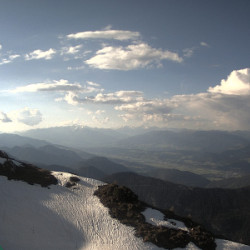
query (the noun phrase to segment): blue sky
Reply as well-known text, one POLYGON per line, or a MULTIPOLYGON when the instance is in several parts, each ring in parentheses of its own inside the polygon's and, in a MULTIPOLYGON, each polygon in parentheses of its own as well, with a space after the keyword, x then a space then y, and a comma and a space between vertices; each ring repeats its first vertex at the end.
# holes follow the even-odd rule
POLYGON ((250 106, 250 2, 246 0, 229 0, 209 1, 191 0, 125 1, 109 0, 75 1, 2 0, 0 11, 0 132, 9 132, 53 126, 82 125, 97 127, 114 128, 124 126, 155 126, 167 128, 216 129, 233 130, 240 129, 249 130, 250 114, 249 110, 250 106))

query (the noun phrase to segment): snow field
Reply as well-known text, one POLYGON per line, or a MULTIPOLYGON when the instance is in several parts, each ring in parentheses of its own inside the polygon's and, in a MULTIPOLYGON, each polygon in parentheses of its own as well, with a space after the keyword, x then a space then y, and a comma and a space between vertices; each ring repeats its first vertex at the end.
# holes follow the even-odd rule
MULTIPOLYGON (((70 189, 65 186, 72 174, 60 172, 53 172, 53 175, 59 180, 59 185, 52 185, 48 188, 43 188, 39 185, 30 185, 21 181, 8 181, 6 177, 0 175, 0 246, 5 250, 72 250, 76 249, 93 250, 150 250, 162 249, 150 243, 146 243, 141 239, 134 236, 134 229, 124 225, 109 216, 108 209, 103 206, 99 200, 93 193, 102 182, 92 179, 79 177, 81 181, 75 186, 70 189)), ((143 213, 149 223, 173 227, 173 226, 186 231, 185 225, 181 222, 170 219, 166 225, 160 211, 147 208, 143 213)), ((238 249, 243 250, 250 249, 250 247, 228 241, 216 239, 219 250, 223 250, 238 249)), ((200 249, 191 243, 185 249, 194 250, 200 249)))
POLYGON ((18 250, 59 250, 84 249, 88 250, 109 249, 134 250, 151 249, 161 249, 150 243, 145 243, 140 239, 134 236, 134 232, 133 228, 123 225, 116 220, 111 218, 108 213, 108 209, 104 207, 93 193, 101 182, 92 179, 82 178, 76 189, 69 189, 63 186, 73 174, 54 172, 55 177, 59 179, 59 185, 51 185, 50 188, 43 188, 39 185, 32 185, 19 181, 8 181, 6 177, 0 176, 0 197, 1 201, 0 212, 0 245, 3 249, 18 250))

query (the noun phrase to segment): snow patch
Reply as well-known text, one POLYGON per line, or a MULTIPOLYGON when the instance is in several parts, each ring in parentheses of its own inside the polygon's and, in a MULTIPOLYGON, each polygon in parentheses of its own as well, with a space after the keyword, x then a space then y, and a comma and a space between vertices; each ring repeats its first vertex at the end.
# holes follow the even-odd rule
POLYGON ((148 208, 142 213, 145 217, 146 218, 146 222, 156 226, 164 226, 170 228, 177 229, 185 231, 189 231, 188 229, 183 222, 172 219, 170 219, 164 220, 165 215, 156 209, 148 208))
MULTIPOLYGON (((187 250, 201 250, 201 249, 197 247, 194 243, 190 242, 185 248, 187 250)), ((184 250, 184 248, 175 248, 175 250, 184 250)))
POLYGON ((220 239, 216 239, 217 249, 220 250, 250 250, 250 246, 249 246, 242 244, 226 240, 220 239))

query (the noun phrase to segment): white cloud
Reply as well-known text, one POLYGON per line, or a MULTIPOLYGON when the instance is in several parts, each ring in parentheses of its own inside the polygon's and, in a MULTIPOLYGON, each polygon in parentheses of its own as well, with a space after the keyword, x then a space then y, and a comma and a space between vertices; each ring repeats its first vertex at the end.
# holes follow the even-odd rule
POLYGON ((95 96, 85 96, 81 97, 78 93, 73 92, 69 92, 62 98, 57 98, 56 101, 66 101, 68 104, 73 105, 90 104, 104 104, 115 105, 129 103, 133 103, 144 100, 143 99, 143 93, 139 91, 116 91, 118 92, 103 94, 104 93, 99 93, 95 96))
POLYGON ((0 51, 2 49, 2 45, 0 43, 0 51))
POLYGON ((165 126, 181 128, 202 129, 249 130, 250 118, 250 108, 249 73, 249 68, 232 72, 226 81, 224 80, 227 84, 223 84, 209 89, 214 91, 190 95, 176 95, 168 99, 158 99, 146 100, 130 103, 119 104, 115 106, 116 110, 121 112, 120 117, 125 121, 133 124, 165 126), (230 88, 233 81, 238 87, 236 88, 230 88), (244 92, 241 87, 242 81, 244 84, 244 92), (221 90, 221 85, 224 88, 221 90), (239 81, 241 84, 237 84, 239 81))
POLYGON ((6 58, 4 58, 0 60, 0 65, 2 65, 7 64, 11 62, 12 61, 6 58))
POLYGON ((166 99, 156 99, 152 100, 148 100, 138 101, 134 103, 125 104, 118 106, 115 107, 116 110, 124 111, 132 113, 136 113, 155 114, 167 114, 171 113, 171 112, 175 106, 170 100, 166 99))
POLYGON ((76 71, 85 69, 85 66, 80 66, 74 67, 71 66, 67 67, 67 71, 68 70, 72 71, 70 70, 76 70, 76 71))
POLYGON ((26 108, 23 109, 19 111, 18 112, 17 120, 20 122, 25 124, 29 126, 34 126, 38 124, 42 121, 42 115, 40 111, 36 109, 31 109, 26 107, 26 108))
POLYGON ((105 116, 102 105, 111 105, 115 111, 112 116, 116 114, 122 119, 133 126, 138 125, 184 128, 199 129, 223 129, 228 130, 245 129, 249 130, 250 118, 250 112, 249 69, 232 71, 227 80, 223 80, 221 85, 209 88, 207 92, 197 94, 183 95, 176 95, 170 98, 160 99, 147 99, 143 92, 134 90, 128 91, 120 91, 109 93, 101 93, 99 84, 88 81, 86 87, 97 89, 100 92, 93 96, 87 95, 86 89, 82 91, 78 89, 71 88, 67 88, 65 96, 57 99, 57 101, 66 101, 69 105, 81 106, 93 104, 98 106, 97 112, 88 112, 96 122, 103 120, 105 116), (237 88, 231 86, 233 81, 237 88), (240 87, 242 83, 244 88, 240 87))
POLYGON ((46 92, 44 91, 51 92, 80 92, 87 93, 103 91, 103 89, 98 88, 94 86, 88 86, 90 85, 83 86, 79 83, 69 83, 68 80, 67 80, 62 79, 58 81, 54 80, 53 82, 49 83, 38 83, 30 84, 25 86, 17 87, 16 89, 12 90, 8 90, 8 92, 12 92, 16 93, 23 92, 46 92))
POLYGON ((64 97, 58 98, 54 100, 58 102, 62 101, 66 101, 68 104, 73 105, 75 106, 79 104, 78 97, 78 95, 76 93, 72 92, 68 92, 64 97))
POLYGON ((20 55, 16 54, 12 54, 14 55, 10 55, 6 58, 1 59, 0 61, 0 65, 2 65, 10 63, 15 60, 15 59, 20 57, 20 55))
POLYGON ((141 33, 137 32, 122 30, 118 30, 104 29, 106 30, 94 31, 90 31, 80 32, 72 34, 67 35, 67 38, 72 39, 113 39, 122 41, 125 40, 135 40, 139 38, 141 33))
POLYGON ((211 47, 205 42, 200 42, 200 45, 204 47, 211 47))
POLYGON ((188 58, 192 56, 194 52, 195 48, 187 48, 183 50, 183 55, 184 57, 188 57, 188 58))
POLYGON ((82 47, 82 45, 75 45, 77 46, 63 47, 62 50, 62 54, 66 54, 73 55, 79 53, 79 52, 82 47))
POLYGON ((114 47, 110 46, 102 48, 102 49, 97 51, 95 56, 85 61, 85 63, 94 68, 105 69, 125 70, 130 70, 152 66, 152 65, 161 66, 161 60, 168 60, 180 63, 184 60, 176 53, 167 50, 155 49, 144 43, 139 43, 141 44, 136 44, 130 45, 126 47, 114 47))
POLYGON ((27 60, 42 59, 48 60, 52 59, 55 54, 56 54, 56 50, 55 50, 51 48, 49 50, 45 51, 39 50, 41 49, 35 50, 34 51, 30 53, 25 55, 25 59, 27 60))
POLYGON ((14 55, 10 55, 9 58, 11 61, 15 59, 20 57, 20 55, 16 54, 12 54, 14 55))
POLYGON ((22 92, 30 92, 49 91, 63 91, 61 92, 68 91, 77 91, 82 90, 83 87, 78 83, 69 83, 68 80, 60 79, 62 80, 57 81, 55 80, 51 83, 37 83, 31 84, 24 86, 18 87, 15 89, 10 91, 13 92, 17 92, 15 93, 22 92))
POLYGON ((249 112, 250 108, 250 95, 244 95, 243 96, 237 95, 232 95, 216 93, 201 93, 194 95, 186 95, 174 96, 171 100, 178 104, 178 108, 177 111, 187 114, 191 117, 199 117, 201 122, 200 123, 200 128, 217 129, 225 129, 234 130, 238 129, 245 130, 245 129, 249 130, 250 114, 249 112))
POLYGON ((159 99, 156 99, 152 100, 146 100, 140 101, 133 103, 118 105, 115 108, 115 110, 124 112, 125 113, 119 116, 126 122, 133 120, 145 125, 149 122, 151 123, 152 122, 158 125, 165 122, 169 120, 170 117, 175 116, 172 113, 175 107, 175 104, 170 101, 172 100, 165 99, 161 100, 159 99))
POLYGON ((143 100, 143 93, 139 91, 116 91, 118 92, 104 94, 102 93, 98 93, 96 96, 92 97, 86 97, 83 99, 76 97, 73 99, 79 103, 88 103, 105 104, 109 104, 116 105, 114 104, 132 103, 137 102, 143 100))
POLYGON ((177 95, 167 99, 155 99, 136 102, 135 103, 119 104, 115 106, 115 110, 122 112, 120 116, 124 121, 139 125, 170 127, 197 129, 214 129, 235 130, 239 129, 244 130, 249 130, 250 118, 250 96, 229 95, 214 93, 202 93, 194 95, 177 95))
POLYGON ((224 78, 221 82, 220 85, 218 85, 214 87, 211 87, 207 90, 211 93, 219 93, 231 95, 249 95, 250 93, 250 68, 246 68, 239 70, 235 70, 230 74, 226 80, 224 78))
POLYGON ((100 87, 100 84, 90 81, 87 81, 87 84, 91 86, 100 87))
POLYGON ((8 117, 8 115, 6 113, 0 111, 0 124, 1 122, 4 123, 8 123, 13 121, 8 117))

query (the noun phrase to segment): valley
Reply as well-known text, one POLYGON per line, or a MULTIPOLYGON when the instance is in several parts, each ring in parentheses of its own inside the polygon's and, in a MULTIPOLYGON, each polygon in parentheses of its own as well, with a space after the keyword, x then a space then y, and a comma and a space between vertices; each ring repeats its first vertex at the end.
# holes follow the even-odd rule
MULTIPOLYGON (((249 198, 250 176, 249 159, 250 145, 249 140, 235 132, 227 132, 211 131, 207 133, 200 132, 197 140, 197 132, 190 131, 178 132, 159 131, 155 132, 150 131, 140 135, 126 135, 126 139, 121 139, 121 135, 117 132, 112 135, 119 134, 119 138, 108 140, 106 136, 106 147, 87 147, 83 142, 81 147, 69 144, 69 140, 63 146, 52 142, 20 135, 0 134, 0 147, 12 157, 26 164, 34 164, 50 171, 61 171, 75 174, 84 178, 91 178, 106 183, 115 183, 126 186, 136 193, 141 200, 151 206, 164 210, 170 210, 181 216, 188 217, 201 224, 216 235, 220 235, 233 241, 250 244, 248 239, 250 220, 250 202, 249 198), (212 147, 217 138, 220 138, 220 146, 212 147), (171 137, 174 141, 179 140, 175 145, 170 141, 171 137)), ((70 129, 67 136, 71 135, 76 130, 70 129)), ((79 137, 83 129, 78 129, 77 132, 79 137)), ((89 132, 82 132, 83 137, 89 132)), ((59 131, 58 136, 64 135, 59 131)))

